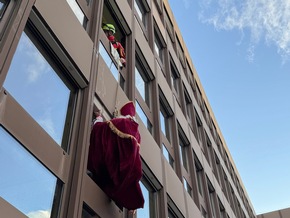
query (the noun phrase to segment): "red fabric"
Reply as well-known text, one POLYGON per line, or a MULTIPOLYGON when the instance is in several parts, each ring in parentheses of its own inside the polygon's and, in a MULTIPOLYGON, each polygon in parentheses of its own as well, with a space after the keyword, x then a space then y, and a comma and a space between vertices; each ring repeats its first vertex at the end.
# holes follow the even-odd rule
POLYGON ((111 120, 111 123, 119 130, 136 138, 136 140, 132 138, 122 138, 112 131, 112 130, 107 122, 100 122, 95 124, 91 133, 89 155, 88 164, 88 168, 93 174, 93 178, 103 191, 119 206, 124 207, 130 210, 134 210, 139 208, 143 208, 144 204, 144 199, 139 182, 142 176, 141 160, 139 152, 140 135, 138 129, 138 124, 130 119, 122 118, 116 118, 111 120))
POLYGON ((112 35, 110 35, 107 37, 112 44, 115 49, 117 49, 117 50, 121 59, 122 57, 125 61, 126 58, 125 51, 121 43, 120 43, 116 41, 114 36, 112 35))
POLYGON ((135 107, 133 102, 131 101, 127 103, 120 109, 120 114, 124 116, 129 115, 132 117, 135 116, 136 112, 135 111, 135 107))

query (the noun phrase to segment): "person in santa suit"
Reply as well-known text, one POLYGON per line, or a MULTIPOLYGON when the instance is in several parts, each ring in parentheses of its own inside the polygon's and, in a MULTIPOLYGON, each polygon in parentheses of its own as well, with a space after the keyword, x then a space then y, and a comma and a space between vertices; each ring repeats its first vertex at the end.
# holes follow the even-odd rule
POLYGON ((91 134, 88 163, 88 169, 92 174, 92 178, 99 186, 119 207, 123 207, 129 210, 135 210, 144 206, 144 199, 139 182, 142 176, 142 172, 140 152, 140 146, 141 138, 138 129, 138 124, 135 118, 135 105, 130 101, 123 106, 120 110, 120 116, 104 122, 96 122, 93 127, 91 134))

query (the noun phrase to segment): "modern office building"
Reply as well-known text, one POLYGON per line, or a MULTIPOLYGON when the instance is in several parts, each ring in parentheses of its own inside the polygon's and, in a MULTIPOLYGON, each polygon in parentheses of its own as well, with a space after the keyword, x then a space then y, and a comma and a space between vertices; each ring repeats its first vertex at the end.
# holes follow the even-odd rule
POLYGON ((167 0, 0 0, 0 7, 0 216, 12 218, 31 217, 88 218, 92 217, 113 218, 124 217, 153 218, 177 217, 196 218, 254 218, 256 215, 206 96, 167 0), (87 167, 91 128, 94 111, 100 110, 105 121, 113 117, 114 108, 119 108, 129 100, 135 103, 141 138, 141 151, 143 176, 140 182, 146 205, 135 213, 118 207, 87 174, 87 167), (102 29, 104 23, 114 25, 116 30, 115 37, 125 48, 127 65, 123 66, 119 63, 118 55, 102 29))
POLYGON ((273 211, 266 213, 257 215, 257 218, 286 218, 290 217, 290 208, 286 208, 284 209, 273 211))

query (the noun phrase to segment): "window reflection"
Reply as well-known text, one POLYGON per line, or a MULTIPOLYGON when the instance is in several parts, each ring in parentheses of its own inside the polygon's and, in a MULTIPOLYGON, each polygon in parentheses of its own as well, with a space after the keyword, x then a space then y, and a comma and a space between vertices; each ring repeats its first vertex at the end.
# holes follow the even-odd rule
POLYGON ((140 94, 144 101, 146 100, 145 97, 146 93, 145 92, 145 82, 140 74, 140 73, 137 67, 135 67, 135 84, 140 94))
POLYGON ((149 180, 148 180, 144 177, 143 176, 142 181, 140 184, 141 188, 144 198, 145 202, 144 203, 144 207, 137 210, 137 218, 154 218, 159 217, 158 214, 158 194, 156 190, 152 185, 151 187, 149 180))
POLYGON ((67 0, 67 2, 71 8, 77 18, 81 24, 82 26, 86 27, 87 19, 82 11, 80 7, 76 1, 77 0, 67 0))
POLYGON ((0 19, 1 19, 9 2, 11 1, 7 0, 0 0, 0 19))
POLYGON ((137 210, 137 217, 140 218, 148 218, 150 217, 149 213, 150 215, 149 198, 149 192, 147 188, 145 187, 143 183, 140 183, 141 188, 143 196, 145 201, 144 206, 144 208, 141 208, 137 210))
POLYGON ((117 82, 118 80, 119 73, 118 70, 110 56, 106 50, 102 43, 100 43, 99 48, 99 52, 108 67, 116 80, 117 82))
POLYGON ((152 130, 152 126, 146 115, 142 109, 139 103, 138 102, 137 100, 136 103, 136 111, 141 120, 147 128, 149 131, 150 133, 152 130))
MULTIPOLYGON (((22 33, 19 44, 15 53, 6 79, 4 83, 4 86, 8 91, 16 100, 35 120, 60 146, 65 139, 64 134, 66 124, 68 126, 70 125, 65 122, 71 122, 70 118, 66 119, 70 101, 73 93, 70 89, 74 89, 72 87, 68 87, 69 83, 65 83, 58 75, 56 71, 51 67, 56 65, 50 65, 48 61, 40 52, 25 32, 22 33)), ((60 70, 56 68, 59 73, 60 70)))
POLYGON ((164 156, 168 162, 171 166, 173 169, 174 167, 174 161, 172 157, 164 144, 162 144, 162 151, 164 156))
POLYGON ((0 196, 27 216, 30 217, 50 217, 53 205, 54 196, 56 188, 57 178, 52 174, 20 144, 0 126, 0 136, 1 140, 0 147, 0 196))

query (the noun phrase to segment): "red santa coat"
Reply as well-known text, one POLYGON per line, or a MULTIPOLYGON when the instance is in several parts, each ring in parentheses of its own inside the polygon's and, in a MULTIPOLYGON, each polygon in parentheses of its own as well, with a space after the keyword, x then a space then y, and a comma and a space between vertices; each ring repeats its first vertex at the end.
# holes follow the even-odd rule
POLYGON ((134 210, 139 208, 143 208, 144 204, 144 199, 139 182, 142 176, 141 160, 139 151, 140 147, 140 134, 138 130, 138 124, 129 118, 116 118, 106 122, 99 122, 94 125, 91 133, 88 164, 88 169, 92 172, 94 180, 100 187, 118 206, 126 208, 130 210, 134 210))

